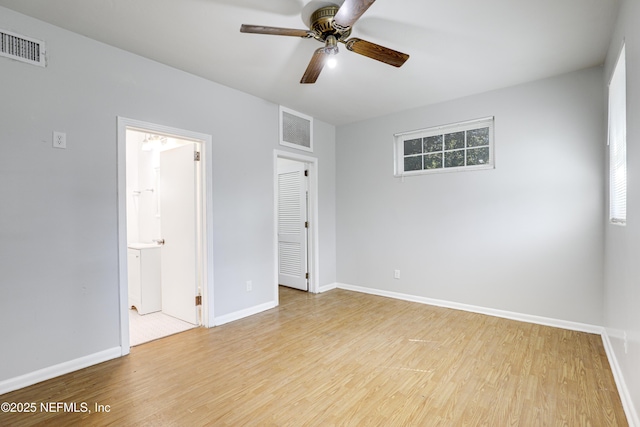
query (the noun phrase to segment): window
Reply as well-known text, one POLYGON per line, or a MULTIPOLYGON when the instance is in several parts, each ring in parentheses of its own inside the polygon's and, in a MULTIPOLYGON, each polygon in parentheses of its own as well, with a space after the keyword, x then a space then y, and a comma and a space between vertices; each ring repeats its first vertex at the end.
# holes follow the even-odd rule
POLYGON ((397 134, 395 135, 395 175, 398 176, 460 170, 485 169, 494 168, 493 141, 493 117, 482 119, 397 134))
POLYGON ((609 109, 608 138, 610 163, 609 174, 610 185, 609 198, 609 217, 611 223, 623 225, 626 223, 627 168, 626 161, 626 68, 625 49, 624 44, 613 72, 609 86, 609 109))

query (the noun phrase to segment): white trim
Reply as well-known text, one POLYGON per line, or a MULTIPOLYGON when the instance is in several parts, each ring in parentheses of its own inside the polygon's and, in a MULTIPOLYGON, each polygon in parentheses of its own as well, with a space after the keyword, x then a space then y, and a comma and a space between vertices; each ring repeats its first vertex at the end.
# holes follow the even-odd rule
POLYGON ((402 178, 406 176, 412 176, 466 171, 487 170, 495 169, 495 136, 494 132, 495 124, 495 116, 488 117, 421 129, 407 132, 403 132, 394 134, 394 176, 402 178), (446 149, 443 139, 441 150, 428 153, 423 152, 405 155, 405 141, 417 139, 421 139, 432 136, 439 136, 455 132, 465 132, 484 128, 489 128, 489 142, 488 146, 472 147, 468 147, 465 141, 464 148, 454 149, 446 149), (467 165, 466 163, 467 159, 466 155, 469 150, 479 149, 482 148, 489 148, 489 160, 487 164, 467 165), (455 151, 460 151, 464 153, 465 163, 463 166, 445 167, 446 153, 450 153, 455 151), (424 169, 423 157, 427 155, 441 155, 442 166, 438 168, 428 169, 424 169), (405 158, 419 158, 422 165, 421 169, 405 171, 405 158))
POLYGON ((569 321, 502 310, 430 298, 369 288, 339 283, 336 286, 341 289, 381 296, 402 300, 447 308, 482 314, 519 321, 548 326, 589 333, 602 334, 604 328, 600 326, 569 321))
POLYGON ((602 337, 604 348, 607 356, 622 404, 630 427, 640 427, 640 419, 633 403, 630 392, 626 384, 622 371, 615 354, 607 329, 603 327, 602 337))
POLYGON ((68 361, 12 378, 0 382, 0 395, 44 381, 72 372, 116 358, 121 356, 121 347, 115 347, 68 361))
POLYGON ((617 225, 625 226, 627 218, 628 186, 628 167, 627 154, 628 150, 627 129, 627 101, 626 92, 627 88, 626 77, 626 63, 625 44, 623 44, 611 75, 608 90, 608 114, 607 121, 608 125, 607 138, 609 149, 609 163, 608 167, 609 185, 609 223, 617 225))
POLYGON ((334 283, 336 282, 330 284, 321 286, 318 287, 318 293, 322 293, 338 288, 338 283, 334 283))
POLYGON ((519 321, 570 330, 601 335, 604 347, 612 372, 628 423, 630 427, 640 427, 640 419, 634 406, 633 401, 617 359, 606 328, 600 326, 519 313, 435 299, 351 285, 340 283, 336 283, 337 288, 347 290, 419 303, 477 313, 519 321))
POLYGON ((474 119, 458 122, 451 123, 443 125, 434 126, 432 127, 396 133, 395 132, 394 137, 398 137, 408 135, 418 134, 422 133, 426 131, 431 131, 447 129, 456 129, 459 127, 466 129, 468 126, 473 125, 479 122, 483 122, 491 120, 494 120, 495 116, 488 116, 482 118, 474 119))
POLYGON ((129 333, 127 258, 126 203, 126 129, 141 130, 191 140, 200 143, 204 155, 200 157, 203 162, 205 178, 203 183, 204 199, 204 224, 205 240, 203 250, 203 257, 205 261, 204 282, 202 299, 203 303, 203 326, 210 327, 214 325, 213 248, 213 201, 212 180, 213 148, 211 135, 166 126, 117 116, 117 169, 118 259, 120 303, 121 350, 123 355, 130 353, 129 333))
POLYGON ((273 308, 277 307, 278 305, 276 301, 272 301, 267 303, 261 304, 256 306, 241 310, 221 316, 214 319, 214 325, 218 326, 254 315, 273 308))
POLYGON ((309 292, 314 293, 319 293, 319 234, 318 185, 318 159, 313 157, 290 152, 274 149, 273 166, 273 173, 274 219, 273 228, 274 260, 274 300, 278 302, 278 237, 277 232, 278 222, 278 195, 277 164, 278 158, 293 160, 306 163, 309 171, 309 237, 308 246, 309 292))

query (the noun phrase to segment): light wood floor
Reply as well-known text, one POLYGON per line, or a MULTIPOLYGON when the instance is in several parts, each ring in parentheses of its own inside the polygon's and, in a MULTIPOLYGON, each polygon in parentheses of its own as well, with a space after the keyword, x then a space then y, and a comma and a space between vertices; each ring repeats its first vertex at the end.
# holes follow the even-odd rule
POLYGON ((267 312, 212 329, 198 328, 133 348, 130 355, 0 396, 1 402, 86 402, 93 412, 96 403, 111 406, 108 413, 60 413, 0 414, 0 425, 22 426, 40 423, 49 425, 250 426, 364 426, 626 426, 627 422, 599 336, 339 290, 317 295, 281 288, 281 306, 267 312))

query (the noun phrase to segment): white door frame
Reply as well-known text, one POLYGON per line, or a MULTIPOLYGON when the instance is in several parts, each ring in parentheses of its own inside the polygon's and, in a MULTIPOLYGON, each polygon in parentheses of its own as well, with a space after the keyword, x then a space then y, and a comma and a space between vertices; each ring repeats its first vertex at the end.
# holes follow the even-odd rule
POLYGON ((306 164, 308 168, 309 174, 308 190, 309 194, 308 219, 309 224, 308 233, 307 253, 308 259, 308 269, 309 275, 308 290, 312 293, 319 293, 319 265, 318 234, 318 159, 313 157, 276 149, 274 152, 273 163, 274 207, 274 251, 275 257, 274 276, 274 301, 279 302, 278 281, 278 269, 279 271, 278 249, 278 158, 287 159, 301 162, 306 164))
POLYGON ((122 117, 117 117, 117 183, 118 229, 118 263, 120 315, 120 340, 121 354, 126 355, 130 352, 127 259, 126 197, 126 129, 132 129, 171 136, 181 139, 193 140, 201 146, 202 177, 203 223, 203 253, 202 322, 205 327, 214 326, 213 281, 213 219, 212 166, 213 162, 212 145, 212 136, 190 131, 122 117))

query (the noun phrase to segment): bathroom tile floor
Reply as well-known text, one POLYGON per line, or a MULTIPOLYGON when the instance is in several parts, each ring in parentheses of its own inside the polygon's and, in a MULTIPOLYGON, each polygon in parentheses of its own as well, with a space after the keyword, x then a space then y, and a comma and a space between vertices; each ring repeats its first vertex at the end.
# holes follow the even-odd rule
POLYGON ((130 308, 129 313, 130 346, 134 346, 177 333, 185 331, 196 327, 196 325, 186 322, 160 312, 155 312, 140 316, 136 310, 130 308))

